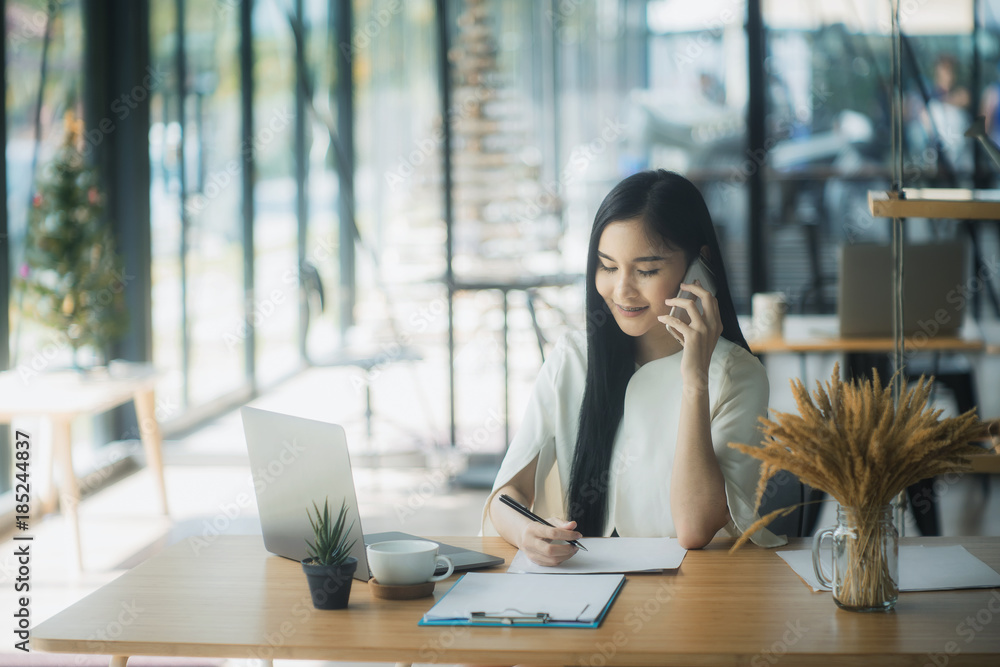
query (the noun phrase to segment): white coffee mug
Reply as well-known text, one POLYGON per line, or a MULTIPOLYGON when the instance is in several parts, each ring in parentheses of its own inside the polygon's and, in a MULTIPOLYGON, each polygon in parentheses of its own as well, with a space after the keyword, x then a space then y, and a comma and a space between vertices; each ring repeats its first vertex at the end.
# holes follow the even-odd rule
POLYGON ((450 558, 438 554, 438 544, 430 541, 422 540, 392 540, 372 544, 367 547, 367 556, 370 569, 378 583, 388 585, 408 585, 439 581, 451 576, 454 571, 454 565, 450 558), (438 562, 447 565, 447 572, 438 576, 433 576, 438 562))
POLYGON ((787 302, 783 293, 779 292, 764 292, 752 294, 751 305, 752 316, 751 321, 752 337, 759 339, 782 337, 784 318, 787 311, 787 302))

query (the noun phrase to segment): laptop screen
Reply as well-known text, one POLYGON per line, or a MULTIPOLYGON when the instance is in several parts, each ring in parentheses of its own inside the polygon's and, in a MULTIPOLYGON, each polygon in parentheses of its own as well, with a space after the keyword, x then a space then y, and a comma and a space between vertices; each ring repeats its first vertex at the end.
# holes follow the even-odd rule
POLYGON ((241 411, 265 548, 272 553, 295 560, 303 560, 308 555, 305 541, 314 539, 307 512, 316 503, 322 511, 324 500, 329 502, 331 513, 338 513, 343 503, 347 508, 347 524, 352 525, 349 538, 355 541, 350 555, 359 558, 355 578, 367 580, 369 575, 364 540, 344 428, 337 425, 243 406, 241 411))
MULTIPOLYGON (((969 288, 966 280, 965 265, 965 242, 950 240, 929 244, 904 245, 904 278, 903 282, 904 334, 910 336, 920 332, 930 337, 941 335, 954 336, 962 325, 969 288)), ((841 337, 892 337, 891 247, 887 245, 851 244, 840 247, 839 267, 838 314, 841 337)))

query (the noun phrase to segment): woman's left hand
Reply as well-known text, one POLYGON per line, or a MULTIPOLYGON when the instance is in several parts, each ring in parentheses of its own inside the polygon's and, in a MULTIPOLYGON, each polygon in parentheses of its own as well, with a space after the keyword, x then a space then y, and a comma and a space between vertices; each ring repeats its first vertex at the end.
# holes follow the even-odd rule
POLYGON ((668 315, 657 317, 661 322, 673 329, 681 336, 684 349, 681 366, 682 378, 686 387, 707 388, 708 372, 712 355, 722 331, 721 318, 716 298, 696 281, 694 284, 681 283, 681 288, 693 294, 697 300, 682 298, 673 298, 664 300, 667 306, 682 308, 687 314, 690 322, 668 315), (697 302, 701 303, 704 314, 699 311, 697 302))

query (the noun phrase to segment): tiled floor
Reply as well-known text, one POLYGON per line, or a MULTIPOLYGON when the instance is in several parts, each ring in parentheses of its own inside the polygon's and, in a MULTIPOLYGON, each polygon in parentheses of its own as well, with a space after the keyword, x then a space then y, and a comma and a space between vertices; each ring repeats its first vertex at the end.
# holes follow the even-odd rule
MULTIPOLYGON (((80 511, 85 571, 78 573, 72 563, 67 526, 59 515, 50 516, 33 526, 31 601, 32 623, 39 623, 168 545, 187 536, 218 532, 244 534, 260 532, 239 416, 235 411, 183 439, 165 443, 166 477, 171 517, 159 515, 150 473, 144 468, 85 499, 80 511)), ((464 458, 445 445, 447 417, 441 398, 446 382, 444 359, 432 357, 419 364, 395 364, 375 379, 376 437, 368 441, 363 418, 363 392, 358 390, 357 369, 319 368, 309 370, 255 401, 256 406, 313 418, 342 420, 347 427, 365 531, 401 530, 417 534, 474 535, 479 529, 479 515, 487 491, 460 488, 449 482, 449 474, 460 468, 464 458)), ((1000 534, 1000 475, 984 484, 980 477, 941 483, 941 518, 947 534, 1000 534)), ((502 426, 488 416, 502 413, 502 401, 494 390, 464 393, 467 408, 477 399, 473 412, 487 416, 477 432, 474 418, 467 444, 483 441, 487 450, 502 438, 502 426)), ((15 568, 13 541, 7 540, 0 547, 0 585, 4 590, 0 612, 10 619, 15 568)), ((518 416, 534 375, 515 369, 512 414, 518 416)), ((0 665, 20 664, 7 643, 0 647, 0 665)), ((466 371, 483 388, 500 379, 494 375, 466 371)), ((833 506, 826 509, 821 524, 831 523, 833 506)), ((285 667, 311 667, 289 661, 285 667)))

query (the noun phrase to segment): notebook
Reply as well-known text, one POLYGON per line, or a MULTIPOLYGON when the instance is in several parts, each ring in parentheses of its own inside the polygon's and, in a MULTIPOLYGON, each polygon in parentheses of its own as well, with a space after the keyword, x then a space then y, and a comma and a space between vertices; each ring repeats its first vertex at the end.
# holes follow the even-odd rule
MULTIPOLYGON (((243 406, 241 411, 265 548, 271 553, 298 561, 307 558, 306 539, 312 540, 313 533, 306 511, 315 501, 320 508, 327 498, 332 512, 339 512, 342 502, 348 507, 346 522, 353 525, 350 538, 356 541, 351 553, 360 563, 354 577, 365 582, 371 577, 366 558, 366 545, 388 540, 424 538, 400 532, 363 533, 345 433, 342 426, 243 406)), ((453 560, 455 571, 503 564, 504 558, 441 543, 438 551, 453 560)))
MULTIPOLYGON (((928 336, 954 336, 962 325, 968 293, 965 269, 965 243, 961 241, 944 241, 931 244, 904 245, 904 275, 903 288, 904 310, 904 334, 909 336, 922 332, 928 336)), ((891 247, 887 245, 863 244, 849 244, 840 247, 839 264, 838 316, 841 337, 892 337, 891 247)))

